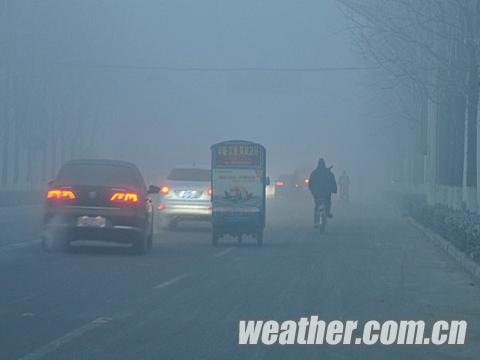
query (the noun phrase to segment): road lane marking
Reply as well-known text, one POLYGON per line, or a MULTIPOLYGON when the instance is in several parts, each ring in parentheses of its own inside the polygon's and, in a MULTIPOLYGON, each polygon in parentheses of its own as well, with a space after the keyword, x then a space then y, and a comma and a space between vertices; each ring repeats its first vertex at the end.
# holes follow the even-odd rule
POLYGON ((220 252, 213 255, 215 257, 221 257, 231 252, 232 250, 233 252, 233 248, 230 248, 220 252))
POLYGON ((165 288, 186 278, 191 276, 193 274, 189 273, 185 273, 185 274, 180 275, 173 278, 165 282, 159 284, 154 287, 156 289, 160 289, 165 288))
POLYGON ((21 360, 33 360, 40 359, 54 352, 63 346, 67 344, 80 337, 86 333, 106 324, 112 320, 112 318, 103 317, 99 317, 91 322, 84 325, 43 346, 24 356, 18 359, 21 360))

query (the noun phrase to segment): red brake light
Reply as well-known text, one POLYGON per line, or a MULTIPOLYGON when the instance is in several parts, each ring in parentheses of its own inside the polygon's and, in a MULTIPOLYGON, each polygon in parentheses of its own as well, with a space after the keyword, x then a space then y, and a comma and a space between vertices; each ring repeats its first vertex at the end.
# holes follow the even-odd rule
POLYGON ((114 202, 133 203, 139 202, 138 201, 138 195, 135 193, 122 192, 118 192, 113 194, 110 200, 114 202))
POLYGON ((61 189, 52 189, 48 191, 47 196, 48 199, 57 199, 74 200, 76 197, 73 191, 69 190, 61 189))
POLYGON ((282 181, 276 181, 275 184, 275 186, 280 187, 284 186, 284 182, 282 181))
POLYGON ((168 193, 170 190, 168 186, 165 185, 161 187, 160 192, 163 194, 168 194, 168 193))

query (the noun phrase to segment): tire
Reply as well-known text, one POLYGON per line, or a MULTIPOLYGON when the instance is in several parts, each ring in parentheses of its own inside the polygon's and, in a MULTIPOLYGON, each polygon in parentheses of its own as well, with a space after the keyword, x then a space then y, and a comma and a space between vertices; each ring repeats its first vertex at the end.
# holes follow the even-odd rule
POLYGON ((324 213, 323 215, 322 213, 321 218, 321 224, 319 224, 319 232, 323 234, 324 233, 325 233, 326 228, 327 218, 324 213))
POLYGON ((133 253, 139 255, 143 255, 146 253, 147 247, 147 236, 144 234, 142 234, 136 239, 135 240, 132 247, 133 253))
POLYGON ((256 235, 257 239, 257 245, 258 247, 262 247, 263 245, 263 229, 261 229, 259 230, 258 231, 256 235))

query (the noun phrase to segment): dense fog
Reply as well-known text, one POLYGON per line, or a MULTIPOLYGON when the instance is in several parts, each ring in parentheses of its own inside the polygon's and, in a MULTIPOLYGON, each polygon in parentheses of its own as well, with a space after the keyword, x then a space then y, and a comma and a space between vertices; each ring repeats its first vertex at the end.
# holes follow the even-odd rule
POLYGON ((0 323, 0 359, 233 359, 478 359, 480 351, 480 61, 480 0, 0 0, 0 323))
POLYGON ((3 188, 36 188, 52 178, 62 162, 71 158, 96 157, 131 160, 140 167, 149 181, 154 182, 176 164, 210 164, 210 145, 223 140, 244 139, 261 143, 268 149, 268 173, 274 178, 299 168, 312 170, 320 156, 339 173, 344 169, 355 179, 352 186, 368 186, 374 179, 384 182, 390 178, 388 167, 392 114, 385 113, 382 97, 372 79, 376 70, 358 51, 345 8, 336 1, 200 1, 113 0, 59 1, 3 0, 1 4, 1 52, 2 102, 3 188))

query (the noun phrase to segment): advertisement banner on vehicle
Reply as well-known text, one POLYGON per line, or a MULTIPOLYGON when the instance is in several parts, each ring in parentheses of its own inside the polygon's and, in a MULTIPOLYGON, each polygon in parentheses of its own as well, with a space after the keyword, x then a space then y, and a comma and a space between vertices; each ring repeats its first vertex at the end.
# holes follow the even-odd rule
POLYGON ((213 189, 212 200, 215 205, 214 210, 217 215, 241 218, 256 216, 259 214, 263 206, 263 177, 264 179, 263 169, 241 168, 219 168, 213 170, 213 189))
POLYGON ((231 142, 218 145, 214 149, 212 167, 262 167, 263 155, 262 149, 259 144, 251 143, 242 143, 231 142))

